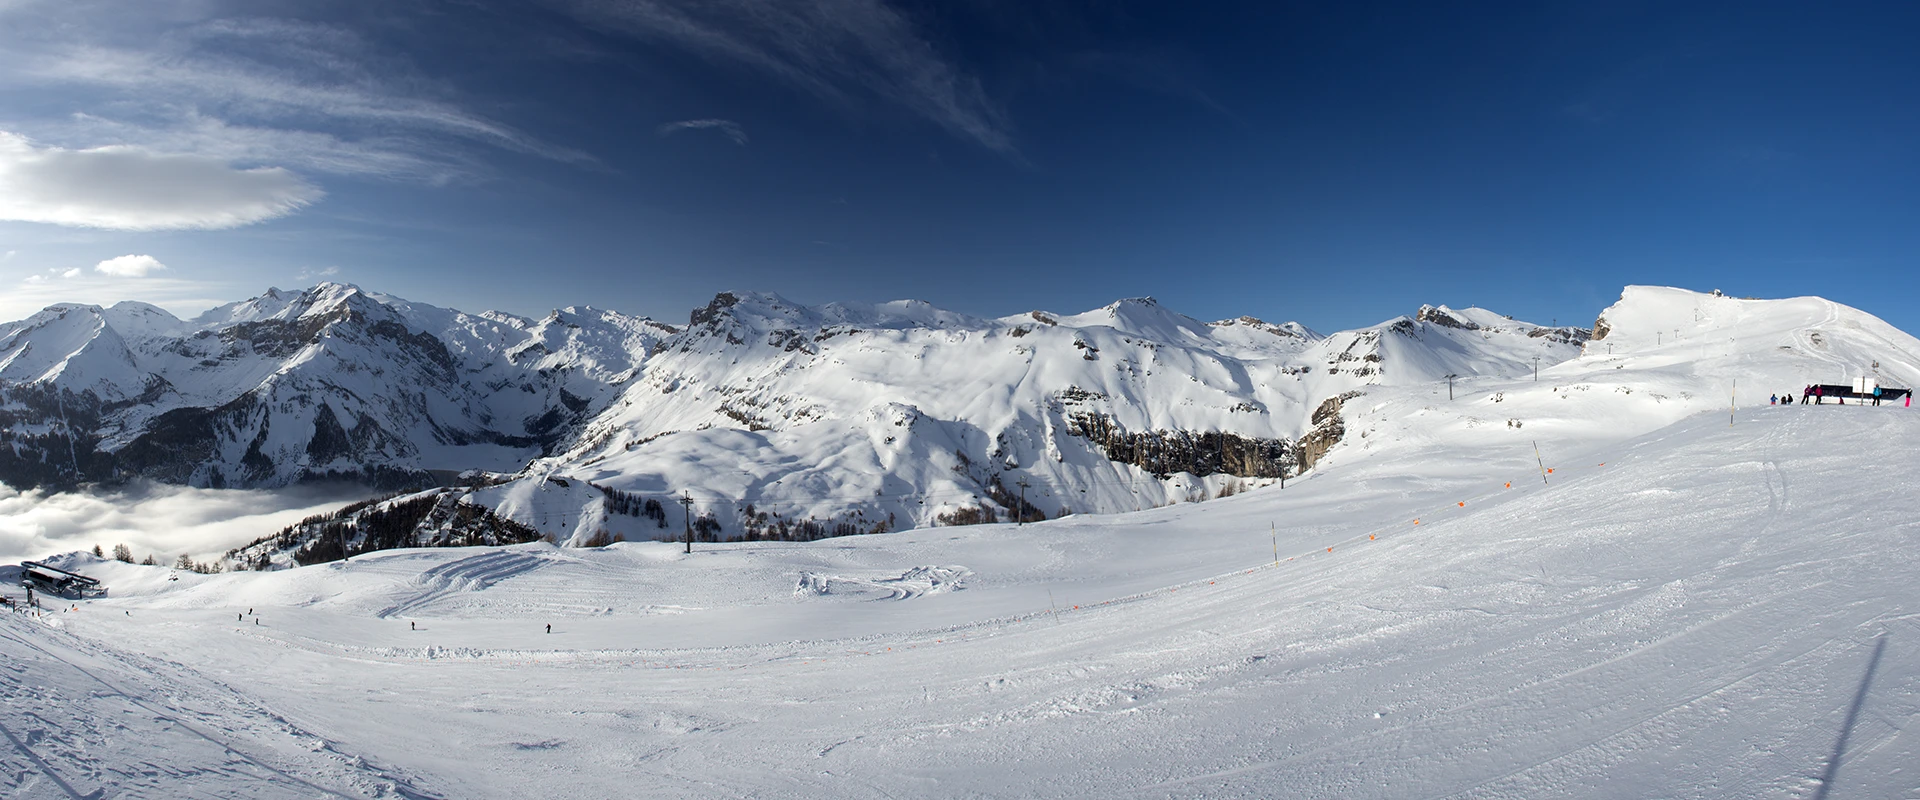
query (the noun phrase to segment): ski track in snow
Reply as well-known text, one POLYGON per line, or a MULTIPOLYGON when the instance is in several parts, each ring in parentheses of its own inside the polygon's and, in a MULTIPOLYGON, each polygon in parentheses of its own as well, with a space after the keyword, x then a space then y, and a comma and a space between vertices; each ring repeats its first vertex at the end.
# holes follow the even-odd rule
POLYGON ((251 797, 434 797, 393 772, 339 751, 337 744, 318 737, 230 689, 179 664, 100 648, 44 628, 32 631, 20 623, 29 618, 16 613, 0 624, 0 635, 14 659, 0 679, 0 692, 12 710, 0 727, 17 751, 32 762, 51 787, 9 768, 18 781, 9 797, 51 796, 82 797, 185 797, 245 795, 251 797))

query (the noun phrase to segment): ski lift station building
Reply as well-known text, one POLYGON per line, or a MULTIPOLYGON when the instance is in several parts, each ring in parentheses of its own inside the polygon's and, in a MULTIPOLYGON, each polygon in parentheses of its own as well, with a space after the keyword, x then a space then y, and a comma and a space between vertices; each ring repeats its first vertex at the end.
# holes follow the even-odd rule
POLYGON ((97 579, 37 562, 25 561, 20 564, 23 569, 22 586, 52 595, 80 599, 105 597, 108 588, 97 579))

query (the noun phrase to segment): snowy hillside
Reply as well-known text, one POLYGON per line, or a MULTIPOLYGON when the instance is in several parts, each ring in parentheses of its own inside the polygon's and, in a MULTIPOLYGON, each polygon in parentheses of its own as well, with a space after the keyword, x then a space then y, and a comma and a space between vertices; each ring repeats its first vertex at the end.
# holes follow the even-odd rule
POLYGON ((312 478, 346 477, 397 489, 471 470, 518 475, 518 480, 471 494, 468 500, 576 545, 602 535, 653 539, 689 522, 674 496, 688 496, 708 538, 809 538, 947 523, 1132 510, 1219 496, 1307 472, 1343 435, 1341 403, 1362 388, 1422 385, 1448 374, 1503 379, 1575 356, 1587 331, 1517 323, 1485 310, 1433 307, 1365 329, 1323 337, 1295 323, 1271 324, 1249 317, 1204 324, 1143 297, 1072 316, 1040 311, 991 321, 917 303, 800 305, 769 294, 722 293, 683 329, 594 309, 566 309, 536 321, 499 313, 465 314, 335 284, 301 292, 272 292, 182 321, 148 305, 60 306, 0 329, 0 482, 58 487, 137 476, 191 485, 274 486, 312 478))
MULTIPOLYGON (((570 796, 1473 797, 1905 797, 1920 792, 1920 708, 1919 507, 1897 488, 1920 480, 1906 444, 1920 434, 1920 416, 1903 407, 1741 405, 1734 425, 1698 393, 1726 368, 1767 381, 1828 363, 1778 348, 1783 332, 1745 314, 1727 355, 1701 363, 1663 345, 1626 355, 1634 313, 1689 296, 1633 292, 1610 311, 1616 354, 1587 356, 1532 381, 1482 385, 1450 404, 1424 387, 1402 387, 1409 409, 1373 412, 1364 446, 1337 449, 1338 470, 1210 503, 1037 523, 930 529, 812 543, 658 544, 395 550, 303 569, 202 576, 70 556, 58 562, 103 577, 113 596, 34 616, 0 613, 0 723, 15 745, 0 753, 0 784, 9 796, 488 797, 570 796), (1551 473, 1543 483, 1530 446, 1488 413, 1519 407, 1551 473)), ((1873 336, 1806 305, 1824 340, 1873 336)), ((1719 314, 1767 308, 1714 299, 1719 314)))
POLYGON ((1126 511, 1212 497, 1304 472, 1340 437, 1339 402, 1357 388, 1421 383, 1448 372, 1509 378, 1538 355, 1551 364, 1577 355, 1585 330, 1542 328, 1475 311, 1500 325, 1441 324, 1445 308, 1325 338, 1296 324, 1271 325, 1249 317, 1206 324, 1138 298, 1074 316, 1038 312, 995 320, 962 317, 919 303, 803 307, 771 294, 727 294, 692 315, 690 327, 664 342, 645 370, 567 451, 535 463, 523 480, 476 495, 479 503, 577 543, 603 530, 630 538, 650 538, 685 525, 673 496, 689 493, 725 537, 792 538, 799 525, 864 532, 983 519, 1045 518, 1065 513, 1126 511), (599 487, 664 501, 666 519, 610 514, 599 487))

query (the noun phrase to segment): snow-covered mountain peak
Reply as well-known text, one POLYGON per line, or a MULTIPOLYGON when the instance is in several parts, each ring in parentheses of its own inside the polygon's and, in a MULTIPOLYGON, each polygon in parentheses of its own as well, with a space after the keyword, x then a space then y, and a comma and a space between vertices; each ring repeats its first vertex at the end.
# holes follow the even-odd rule
POLYGON ((1575 357, 1590 334, 1586 329, 1571 327, 1548 327, 1522 322, 1477 307, 1459 310, 1424 304, 1413 316, 1399 316, 1368 327, 1332 334, 1314 343, 1311 351, 1325 359, 1334 373, 1348 373, 1374 384, 1405 385, 1441 380, 1448 375, 1513 375, 1528 371, 1536 362, 1552 365, 1575 357))
POLYGON ((1736 361, 1759 359, 1795 367, 1777 370, 1767 385, 1793 389, 1808 383, 1848 383, 1861 377, 1877 377, 1906 388, 1920 383, 1920 342, 1869 313, 1818 297, 1775 299, 1738 298, 1719 292, 1700 292, 1670 287, 1628 286, 1619 301, 1602 311, 1595 323, 1595 334, 1585 348, 1586 354, 1623 356, 1631 353, 1651 364, 1695 363, 1735 378, 1736 361))
POLYGON ((901 300, 878 304, 836 302, 813 306, 798 304, 772 292, 721 292, 708 306, 692 311, 689 327, 711 333, 724 330, 736 339, 749 340, 800 333, 813 334, 829 328, 849 328, 903 330, 924 329, 978 329, 992 327, 988 321, 938 308, 923 300, 901 300))
POLYGON ((762 333, 773 330, 806 326, 812 316, 806 307, 769 292, 724 291, 719 293, 703 308, 693 310, 689 317, 689 328, 698 328, 711 331, 723 328, 735 328, 762 333))
MULTIPOLYGON (((1549 326, 1515 319, 1511 316, 1476 307, 1454 309, 1444 305, 1423 305, 1410 320, 1414 322, 1430 324, 1470 331, 1475 330, 1495 332, 1516 332, 1535 337, 1552 337, 1564 340, 1583 340, 1588 332, 1584 329, 1568 326, 1549 326)), ((1382 324, 1389 325, 1407 319, 1403 317, 1382 324)))
POLYGON ((1470 308, 1463 311, 1457 311, 1444 305, 1422 305, 1413 318, 1414 320, 1471 330, 1495 326, 1508 319, 1477 308, 1470 308))
POLYGON ((177 324, 181 322, 176 316, 162 308, 148 303, 131 300, 126 300, 115 304, 106 310, 121 317, 130 319, 139 318, 161 321, 167 324, 177 324))
MULTIPOLYGON (((389 310, 415 305, 395 297, 368 292, 352 284, 329 282, 319 284, 306 291, 302 299, 296 304, 305 306, 297 316, 302 319, 336 314, 342 308, 365 312, 376 308, 389 310)), ((436 311, 443 311, 429 306, 436 311)))
POLYGON ((1236 318, 1216 321, 1209 324, 1218 332, 1222 329, 1241 327, 1285 339, 1298 339, 1311 342, 1325 337, 1298 322, 1290 321, 1276 324, 1267 322, 1252 316, 1244 315, 1236 318))
POLYGON ((470 315, 334 282, 299 291, 270 290, 259 296, 213 309, 186 323, 148 305, 54 306, 22 322, 0 326, 0 416, 13 420, 11 449, 0 443, 0 478, 14 485, 65 485, 124 473, 195 485, 277 485, 310 477, 340 476, 387 484, 417 481, 429 469, 514 469, 559 443, 608 401, 615 385, 628 381, 670 327, 597 309, 578 309, 542 324, 504 313, 470 315))
POLYGON ((1211 331, 1206 323, 1168 309, 1151 297, 1124 298, 1101 308, 1081 314, 1057 317, 1062 326, 1083 328, 1103 326, 1150 340, 1173 343, 1199 343, 1209 340, 1211 331))
POLYGON ((343 294, 340 287, 352 289, 351 285, 324 283, 306 290, 289 292, 272 286, 263 294, 249 299, 221 305, 200 314, 191 321, 193 325, 204 328, 218 328, 231 325, 275 319, 283 320, 297 318, 313 307, 322 293, 335 297, 343 294))
POLYGON ((527 320, 509 315, 470 315, 363 289, 353 284, 337 282, 324 282, 299 292, 271 289, 257 297, 215 308, 195 318, 191 324, 198 329, 218 331, 235 327, 243 337, 251 336, 264 325, 289 325, 294 338, 317 342, 318 331, 349 322, 358 325, 396 324, 412 333, 439 332, 483 322, 504 323, 515 328, 526 328, 527 320))
POLYGON ((1699 292, 1680 288, 1638 285, 1625 287, 1620 300, 1601 312, 1596 322, 1594 340, 1620 344, 1627 342, 1657 346, 1706 334, 1736 336, 1763 328, 1795 324, 1839 324, 1882 332, 1895 330, 1871 315, 1815 296, 1772 300, 1733 297, 1717 291, 1699 292))
POLYGON ((107 312, 98 305, 68 303, 52 305, 27 319, 0 330, 0 383, 60 383, 75 391, 91 391, 104 400, 115 401, 140 393, 148 381, 139 369, 125 339, 109 324, 107 312))

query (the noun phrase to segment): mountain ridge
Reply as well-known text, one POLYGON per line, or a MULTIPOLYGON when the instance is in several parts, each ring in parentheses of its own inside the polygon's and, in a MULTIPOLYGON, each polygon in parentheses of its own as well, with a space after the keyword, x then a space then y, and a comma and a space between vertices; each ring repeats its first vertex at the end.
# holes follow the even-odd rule
POLYGON ((556 309, 542 318, 441 308, 330 281, 298 292, 276 289, 181 320, 149 304, 59 305, 0 331, 0 482, 47 489, 139 478, 199 486, 268 487, 316 479, 350 479, 389 489, 418 488, 472 470, 494 475, 468 499, 575 544, 610 535, 644 536, 667 519, 628 519, 608 497, 695 491, 723 535, 742 536, 804 524, 860 530, 1134 508, 1235 491, 1306 471, 1340 439, 1340 400, 1365 386, 1429 380, 1437 369, 1519 371, 1522 352, 1555 362, 1576 356, 1587 330, 1522 324, 1476 308, 1461 316, 1436 305, 1368 328, 1324 336, 1294 322, 1274 324, 1248 317, 1203 323, 1146 298, 1127 298, 1078 315, 1040 311, 994 319, 946 311, 923 301, 802 305, 770 292, 722 291, 683 326, 582 306, 556 309), (1023 498, 1018 482, 1040 484, 1023 498))

